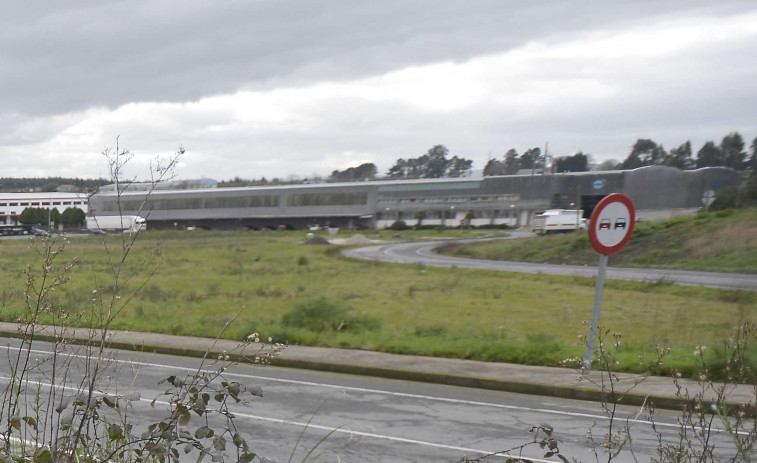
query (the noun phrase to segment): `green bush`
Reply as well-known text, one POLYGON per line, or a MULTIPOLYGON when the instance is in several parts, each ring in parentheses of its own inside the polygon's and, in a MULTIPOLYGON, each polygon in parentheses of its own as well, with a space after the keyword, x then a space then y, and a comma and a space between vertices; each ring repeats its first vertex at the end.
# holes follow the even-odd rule
POLYGON ((715 199, 709 209, 717 211, 736 208, 752 207, 757 206, 757 183, 751 182, 742 184, 740 187, 728 187, 717 190, 715 199))
POLYGON ((374 331, 381 328, 381 321, 377 318, 365 315, 351 315, 352 307, 341 301, 336 301, 323 297, 296 302, 291 310, 282 317, 282 324, 287 327, 302 328, 315 332, 335 332, 348 331, 353 332, 374 331))
POLYGON ((738 360, 734 360, 735 346, 729 346, 728 350, 722 345, 715 345, 704 352, 706 372, 701 371, 701 365, 699 373, 701 375, 706 373, 708 378, 715 381, 729 382, 754 383, 757 378, 757 344, 746 344, 742 346, 743 348, 742 357, 738 360))
POLYGON ((391 224, 388 228, 394 230, 406 230, 410 229, 410 228, 404 220, 396 220, 395 222, 391 224))

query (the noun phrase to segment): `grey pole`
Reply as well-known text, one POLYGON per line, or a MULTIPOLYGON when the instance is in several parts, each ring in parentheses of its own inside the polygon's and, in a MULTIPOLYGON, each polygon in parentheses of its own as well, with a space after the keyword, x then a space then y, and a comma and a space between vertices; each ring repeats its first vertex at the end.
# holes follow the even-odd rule
POLYGON ((608 255, 604 254, 600 254, 594 301, 591 324, 589 330, 583 365, 583 373, 590 373, 595 342, 599 320, 600 310, 602 296, 608 259, 608 255))

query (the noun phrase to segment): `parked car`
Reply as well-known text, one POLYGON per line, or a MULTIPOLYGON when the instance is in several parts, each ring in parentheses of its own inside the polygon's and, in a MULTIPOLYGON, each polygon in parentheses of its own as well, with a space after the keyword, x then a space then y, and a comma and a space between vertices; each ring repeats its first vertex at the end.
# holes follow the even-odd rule
POLYGON ((49 237, 50 235, 50 233, 42 229, 34 228, 32 230, 33 235, 39 237, 49 237))
POLYGON ((106 235, 107 233, 107 232, 101 229, 95 229, 91 230, 91 232, 92 235, 106 235))

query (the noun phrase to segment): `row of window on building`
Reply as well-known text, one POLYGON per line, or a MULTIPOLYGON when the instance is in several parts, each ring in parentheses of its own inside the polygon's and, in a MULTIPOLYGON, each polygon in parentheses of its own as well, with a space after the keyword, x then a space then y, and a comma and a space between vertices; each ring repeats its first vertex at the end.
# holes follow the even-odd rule
MULTIPOLYGON (((473 219, 488 219, 511 218, 517 218, 521 210, 507 209, 478 210, 464 211, 457 211, 449 209, 440 210, 424 210, 424 220, 429 219, 447 219, 463 215, 473 219)), ((404 220, 417 218, 418 212, 385 210, 377 213, 377 220, 404 220)))
POLYGON ((86 205, 87 201, 79 200, 77 201, 30 201, 8 202, 0 202, 0 207, 40 207, 61 206, 65 206, 86 205))
MULTIPOLYGON (((279 195, 248 195, 246 196, 209 197, 179 198, 151 198, 147 200, 121 200, 120 209, 117 201, 104 201, 100 207, 102 211, 110 212, 119 211, 160 210, 195 209, 228 208, 262 208, 279 207, 279 195)), ((320 206, 359 205, 367 205, 368 197, 367 192, 347 192, 345 193, 301 194, 288 194, 285 199, 287 207, 320 206)))
POLYGON ((496 196, 465 196, 443 197, 426 197, 404 198, 382 198, 378 200, 378 205, 381 206, 393 204, 429 203, 455 203, 478 202, 514 202, 520 199, 520 195, 500 195, 496 196))

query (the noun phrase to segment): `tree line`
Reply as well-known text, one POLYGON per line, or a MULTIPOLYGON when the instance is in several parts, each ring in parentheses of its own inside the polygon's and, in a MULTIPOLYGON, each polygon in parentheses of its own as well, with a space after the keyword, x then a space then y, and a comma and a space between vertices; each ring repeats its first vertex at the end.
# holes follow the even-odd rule
POLYGON ((757 159, 757 137, 751 142, 751 156, 747 155, 744 139, 738 132, 732 132, 723 137, 719 145, 712 141, 708 141, 699 149, 694 158, 690 140, 668 151, 650 139, 638 139, 634 144, 628 157, 617 166, 622 169, 630 169, 653 165, 661 165, 686 169, 721 166, 741 171, 750 169, 755 170, 757 159))
MULTIPOLYGON (((424 154, 414 158, 399 158, 387 172, 386 176, 391 179, 452 178, 470 176, 473 161, 462 157, 455 156, 449 157, 449 149, 444 145, 435 145, 424 154)), ((374 163, 364 163, 357 167, 352 167, 342 171, 334 170, 327 180, 333 182, 358 181, 373 180, 378 176, 378 169, 374 163)))
POLYGON ((33 191, 52 192, 56 191, 62 185, 73 185, 77 191, 91 191, 96 189, 100 186, 110 183, 107 179, 88 179, 76 178, 54 177, 26 178, 18 178, 4 177, 0 179, 0 191, 5 192, 33 191))
MULTIPOLYGON (((566 172, 583 172, 593 168, 597 170, 632 169, 647 166, 657 165, 688 169, 720 166, 732 168, 739 171, 751 170, 754 174, 757 170, 757 137, 750 144, 751 154, 747 153, 743 137, 736 131, 725 136, 719 144, 708 140, 694 156, 690 140, 669 150, 650 139, 637 139, 627 157, 621 162, 609 160, 593 166, 590 155, 580 151, 572 155, 553 157, 538 147, 530 148, 520 154, 512 147, 499 159, 495 158, 489 159, 483 170, 483 176, 514 175, 519 173, 566 172)), ((473 165, 471 160, 456 156, 449 157, 449 150, 443 145, 435 145, 424 154, 415 158, 399 158, 386 174, 386 178, 393 179, 446 178, 469 176, 473 165)), ((333 182, 371 180, 377 178, 378 170, 374 163, 367 163, 342 171, 336 170, 325 180, 333 182)))
POLYGON ((61 224, 65 226, 69 226, 73 227, 80 226, 84 223, 86 216, 82 209, 74 207, 68 207, 61 213, 55 208, 43 208, 27 207, 21 213, 18 218, 19 223, 24 224, 38 224, 44 226, 54 225, 56 227, 61 224))

